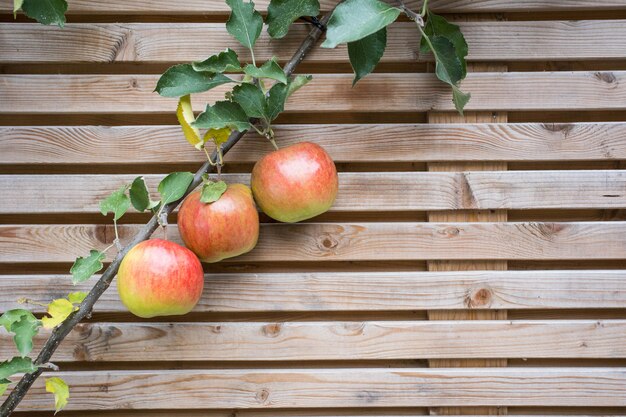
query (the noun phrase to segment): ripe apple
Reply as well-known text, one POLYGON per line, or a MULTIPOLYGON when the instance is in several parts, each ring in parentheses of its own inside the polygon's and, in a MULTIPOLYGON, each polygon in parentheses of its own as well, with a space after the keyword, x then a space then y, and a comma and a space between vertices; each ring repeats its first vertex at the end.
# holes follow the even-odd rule
POLYGON ((170 241, 159 239, 151 239, 140 243, 133 247, 126 255, 122 261, 117 276, 117 286, 121 300, 131 313, 143 318, 148 318, 157 316, 180 315, 185 314, 192 310, 199 300, 202 293, 204 280, 203 271, 200 261, 190 250, 170 241))
POLYGON ((204 203, 200 200, 201 194, 200 190, 193 192, 184 200, 178 214, 178 225, 180 234, 186 246, 190 249, 204 262, 217 262, 223 259, 240 255, 250 251, 256 246, 259 234, 259 217, 250 188, 242 184, 231 184, 217 201, 210 203, 204 203))
POLYGON ((308 142, 302 142, 273 152, 260 159, 253 168, 251 179, 251 185, 255 200, 259 206, 267 215, 276 220, 291 223, 311 218, 325 212, 331 207, 335 200, 338 188, 338 177, 334 162, 321 146, 308 142))

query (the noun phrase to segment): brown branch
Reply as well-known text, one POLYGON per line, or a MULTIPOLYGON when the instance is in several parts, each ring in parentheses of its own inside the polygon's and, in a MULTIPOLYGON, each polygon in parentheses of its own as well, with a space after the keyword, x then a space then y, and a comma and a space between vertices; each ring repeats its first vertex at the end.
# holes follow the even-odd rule
MULTIPOLYGON (((90 315, 95 304, 110 285, 116 275, 122 260, 129 250, 137 244, 150 238, 159 225, 158 220, 155 214, 149 221, 133 238, 131 242, 119 252, 81 304, 78 310, 53 331, 34 363, 39 365, 48 363, 59 345, 64 339, 79 322, 90 315)), ((7 417, 12 413, 25 396, 32 385, 45 369, 40 368, 36 371, 23 376, 0 408, 0 417, 7 417)), ((289 77, 305 56, 314 46, 324 31, 314 26, 293 56, 283 69, 289 77)), ((165 216, 169 215, 191 191, 201 184, 203 174, 213 172, 214 168, 207 160, 195 174, 193 181, 182 198, 165 206, 162 211, 165 216)), ((226 143, 221 147, 224 155, 244 136, 245 132, 233 132, 226 143)), ((326 15, 320 22, 322 26, 326 24, 332 12, 326 15)), ((215 151, 212 159, 218 158, 215 151)))

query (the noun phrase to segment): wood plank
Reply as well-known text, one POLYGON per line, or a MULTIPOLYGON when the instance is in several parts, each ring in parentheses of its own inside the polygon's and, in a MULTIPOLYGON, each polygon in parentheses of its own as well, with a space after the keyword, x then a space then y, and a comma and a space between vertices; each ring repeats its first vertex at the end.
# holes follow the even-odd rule
MULTIPOLYGON (((386 311, 492 309, 526 310, 531 309, 626 309, 626 271, 616 270, 549 271, 473 271, 373 273, 369 272, 230 274, 206 274, 204 295, 194 311, 199 312, 254 312, 279 311, 283 312, 332 311, 386 311)), ((91 282, 73 286, 68 275, 0 275, 0 312, 19 307, 17 299, 26 298, 42 303, 65 296, 72 291, 91 289, 91 282)), ((96 311, 100 313, 113 313, 127 311, 119 300, 114 282, 97 303, 96 311)), ((29 305, 35 312, 44 312, 40 306, 29 305)))
MULTIPOLYGON (((223 23, 187 23, 183 26, 177 23, 69 24, 60 32, 58 28, 26 23, 4 23, 0 27, 0 63, 83 62, 182 62, 199 60, 232 46, 244 62, 250 60, 247 49, 234 44, 223 23)), ((458 22, 469 45, 468 61, 591 60, 626 59, 626 49, 621 41, 626 37, 626 26, 622 20, 590 20, 586 21, 518 21, 496 22, 458 22)), ((432 55, 419 53, 419 36, 413 23, 399 22, 389 27, 386 50, 381 62, 408 63, 432 61, 432 55)), ((298 24, 292 27, 289 37, 273 41, 264 31, 255 48, 256 60, 267 60, 274 56, 285 58, 293 54, 310 29, 307 24, 298 24)), ((307 57, 307 62, 349 62, 345 45, 335 49, 317 48, 307 57)))
MULTIPOLYGON (((506 210, 492 210, 488 211, 477 211, 463 212, 433 211, 428 214, 428 222, 456 222, 460 221, 495 222, 507 222, 507 214, 506 210)), ((432 271, 507 270, 507 260, 480 260, 471 262, 445 259, 427 262, 427 269, 432 271)), ((462 115, 456 114, 436 112, 428 112, 428 123, 453 123, 466 122, 503 123, 508 121, 506 113, 467 112, 462 115)), ((448 320, 507 319, 507 310, 456 311, 435 310, 428 312, 428 319, 433 320, 448 320)), ((437 172, 474 170, 478 171, 507 170, 507 162, 472 162, 468 163, 450 162, 436 162, 428 164, 428 171, 437 172)), ((498 358, 471 359, 442 358, 429 360, 429 367, 507 367, 507 360, 498 358)), ((499 64, 470 64, 470 71, 508 71, 508 66, 499 64)), ((460 407, 447 407, 439 409, 430 409, 430 414, 436 415, 441 414, 446 415, 463 414, 467 411, 460 407)), ((497 415, 507 414, 507 408, 481 408, 472 412, 497 415)))
MULTIPOLYGON (((249 408, 400 407, 456 406, 587 406, 626 407, 626 370, 622 368, 585 368, 437 369, 392 368, 388 369, 273 369, 253 370, 239 369, 148 371, 106 371, 60 372, 53 374, 65 379, 72 388, 72 400, 68 405, 67 410, 184 408, 229 409, 249 408)), ((53 405, 44 391, 43 377, 35 385, 18 409, 22 411, 33 410, 50 410, 53 405)))
MULTIPOLYGON (((346 173, 340 173, 338 198, 330 211, 337 212, 487 209, 615 208, 626 208, 626 170, 584 171, 521 171, 499 172, 495 171, 443 172, 346 173)), ((0 175, 0 214, 87 213, 98 213, 100 202, 114 190, 133 181, 136 175, 0 175)), ((229 183, 249 183, 249 174, 227 174, 222 178, 229 183)), ((156 193, 152 197, 157 200, 156 187, 164 175, 145 175, 146 181, 150 189, 156 193)))
MULTIPOLYGON (((521 222, 499 223, 321 223, 281 224, 262 224, 259 242, 254 250, 228 262, 333 261, 414 260, 470 260, 491 259, 495 260, 620 259, 626 257, 626 221, 608 222, 521 222)), ((73 262, 76 256, 83 255, 93 248, 103 249, 114 237, 112 226, 106 225, 0 225, 0 262, 21 263, 73 262)), ((140 225, 122 225, 120 235, 124 242, 138 230, 140 225)), ((181 243, 176 226, 171 225, 167 228, 171 240, 181 243)))
MULTIPOLYGON (((435 11, 442 13, 506 12, 559 11, 582 10, 625 10, 626 6, 622 0, 521 0, 513 2, 506 0, 431 0, 428 5, 435 11)), ((166 0, 142 0, 130 2, 122 0, 109 0, 105 4, 97 0, 74 0, 67 14, 179 14, 224 15, 231 12, 222 0, 189 0, 180 4, 173 3, 166 0)), ((0 0, 0 12, 7 14, 12 13, 12 2, 8 0, 0 0)), ((337 3, 332 0, 320 0, 321 11, 328 11, 337 3)), ((270 0, 257 0, 255 3, 257 10, 265 11, 270 0)), ((416 9, 421 5, 421 1, 409 0, 405 4, 416 9)))
MULTIPOLYGON (((336 162, 376 162, 469 161, 478 160, 539 161, 554 160, 569 161, 626 159, 626 122, 608 123, 579 123, 557 124, 524 123, 508 124, 502 123, 486 124, 387 124, 365 125, 348 124, 334 125, 281 125, 274 129, 282 147, 302 141, 310 141, 324 146, 336 162)), ((71 164, 75 165, 162 163, 169 160, 179 163, 200 163, 206 158, 202 152, 192 152, 187 142, 183 140, 179 126, 56 126, 26 127, 0 127, 0 164, 71 164)), ((230 162, 253 162, 273 148, 267 141, 255 137, 246 141, 246 146, 235 146, 225 158, 230 162)))
MULTIPOLYGON (((405 321, 265 322, 153 323, 81 323, 65 340, 55 355, 55 361, 69 362, 76 361, 96 362, 141 361, 147 358, 151 361, 289 361, 312 360, 349 360, 487 358, 626 358, 626 320, 579 320, 523 321, 482 320, 478 321, 405 321)), ((11 335, 0 330, 0 357, 12 357, 15 353, 11 335)), ((36 337, 35 348, 40 348, 49 335, 50 331, 43 331, 36 337)))
MULTIPOLYGON (((0 113, 10 114, 21 113, 131 113, 174 112, 176 105, 176 99, 159 97, 153 90, 159 75, 4 75, 0 76, 0 113)), ((626 109, 626 71, 584 72, 501 73, 469 73, 463 84, 463 89, 472 93, 472 98, 465 110, 593 110, 626 109)), ((357 84, 355 88, 351 87, 352 74, 317 74, 305 89, 301 89, 291 97, 286 109, 291 112, 366 111, 374 112, 449 111, 454 109, 449 87, 437 80, 434 74, 372 74, 357 84)), ((203 111, 206 102, 221 99, 230 86, 224 85, 195 97, 194 110, 203 111)))

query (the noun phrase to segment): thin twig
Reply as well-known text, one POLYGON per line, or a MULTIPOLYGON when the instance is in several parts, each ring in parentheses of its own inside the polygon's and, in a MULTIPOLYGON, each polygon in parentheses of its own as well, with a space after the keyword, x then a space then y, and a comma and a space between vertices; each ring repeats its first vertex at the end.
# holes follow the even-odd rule
MULTIPOLYGON (((81 304, 76 312, 72 314, 60 325, 54 329, 35 361, 35 364, 39 365, 48 363, 58 346, 78 323, 91 314, 94 305, 110 285, 116 275, 123 258, 134 246, 143 241, 148 239, 159 226, 159 215, 153 216, 143 228, 134 236, 129 244, 119 251, 109 266, 104 272, 81 304)), ((45 369, 39 367, 37 371, 24 375, 17 384, 0 408, 0 417, 8 417, 15 409, 25 396, 32 385, 45 369)), ((317 27, 313 27, 306 38, 284 68, 284 72, 289 76, 317 42, 323 32, 317 27)), ((192 182, 182 198, 165 206, 159 214, 167 217, 180 203, 187 195, 203 182, 203 175, 214 171, 214 167, 207 160, 195 174, 192 182)), ((243 137, 246 132, 233 132, 221 148, 224 155, 243 137)), ((319 22, 323 25, 327 24, 330 13, 319 22)), ((217 160, 218 156, 214 151, 212 160, 217 160)))
MULTIPOLYGON (((424 21, 422 15, 419 14, 415 12, 406 6, 403 0, 399 0, 400 6, 400 8, 405 14, 408 18, 414 21, 419 25, 417 26, 423 27, 424 25, 424 21)), ((424 6, 426 5, 426 1, 425 0, 424 6)))

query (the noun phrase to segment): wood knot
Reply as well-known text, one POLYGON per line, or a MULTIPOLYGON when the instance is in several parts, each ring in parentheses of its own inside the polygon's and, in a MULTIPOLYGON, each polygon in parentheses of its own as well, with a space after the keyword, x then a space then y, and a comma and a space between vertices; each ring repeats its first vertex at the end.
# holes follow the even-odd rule
POLYGON ((257 392, 255 398, 256 396, 257 401, 262 404, 267 404, 269 401, 270 393, 269 389, 266 388, 262 388, 257 392))
POLYGON ((493 292, 488 288, 483 287, 479 288, 470 290, 466 300, 466 303, 469 308, 487 307, 491 304, 492 300, 493 292))
POLYGON ((132 89, 137 89, 139 87, 139 83, 138 83, 137 79, 133 78, 132 77, 129 84, 132 89))
POLYGON ((455 237, 459 235, 460 233, 460 229, 456 227, 445 227, 445 228, 439 231, 439 233, 444 235, 447 237, 455 237))
POLYGON ((222 326, 220 325, 214 325, 216 326, 211 326, 210 330, 212 331, 210 332, 217 334, 221 333, 222 329, 222 326))
POLYGON ((318 247, 323 250, 327 250, 336 248, 339 244, 338 240, 331 235, 321 235, 318 241, 318 247))
POLYGON ((280 333, 282 328, 282 324, 278 323, 273 323, 263 326, 263 334, 268 337, 273 338, 277 337, 280 333))
POLYGON ((611 72, 598 72, 594 73, 594 75, 597 79, 606 83, 611 84, 616 83, 616 79, 615 75, 611 72))

